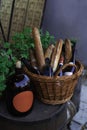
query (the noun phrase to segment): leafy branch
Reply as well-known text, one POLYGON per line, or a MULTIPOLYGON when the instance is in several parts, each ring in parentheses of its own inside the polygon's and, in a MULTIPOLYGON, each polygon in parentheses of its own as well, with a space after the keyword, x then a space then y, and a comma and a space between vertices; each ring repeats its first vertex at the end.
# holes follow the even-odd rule
POLYGON ((6 80, 8 77, 9 76, 14 72, 14 64, 16 60, 16 57, 12 56, 12 50, 8 47, 10 47, 10 44, 8 43, 3 43, 3 45, 1 49, 0 50, 0 95, 2 95, 2 92, 5 90, 6 86, 6 80))
MULTIPOLYGON (((30 28, 26 28, 22 31, 24 32, 18 33, 16 33, 13 37, 13 44, 11 44, 11 48, 13 51, 13 55, 14 55, 19 59, 22 57, 29 58, 29 50, 32 48, 34 48, 34 40, 32 36, 32 29, 30 28)), ((46 49, 48 45, 52 42, 54 42, 54 37, 50 35, 50 34, 47 30, 46 33, 43 33, 42 30, 38 30, 40 31, 40 35, 43 48, 46 49)))

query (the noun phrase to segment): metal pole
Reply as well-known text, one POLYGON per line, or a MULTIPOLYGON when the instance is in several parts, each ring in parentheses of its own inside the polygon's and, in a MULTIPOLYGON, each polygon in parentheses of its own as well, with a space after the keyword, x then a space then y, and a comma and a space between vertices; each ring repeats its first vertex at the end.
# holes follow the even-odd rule
POLYGON ((13 16, 14 6, 15 4, 15 0, 13 0, 12 5, 10 18, 9 24, 7 37, 7 41, 9 42, 10 35, 11 29, 12 20, 13 16))
POLYGON ((0 26, 3 38, 4 42, 6 42, 5 34, 2 26, 1 19, 0 21, 0 26))

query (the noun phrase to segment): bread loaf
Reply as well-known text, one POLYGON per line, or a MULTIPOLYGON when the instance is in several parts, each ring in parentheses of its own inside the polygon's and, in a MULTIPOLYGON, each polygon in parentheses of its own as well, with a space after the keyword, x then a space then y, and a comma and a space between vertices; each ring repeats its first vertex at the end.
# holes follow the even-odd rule
POLYGON ((71 41, 69 39, 65 39, 65 63, 68 63, 70 60, 72 56, 72 50, 71 41))
POLYGON ((55 72, 57 68, 60 57, 62 51, 63 41, 61 38, 58 42, 57 40, 53 53, 52 52, 51 65, 53 69, 53 72, 55 72))
POLYGON ((39 32, 38 28, 34 27, 32 31, 32 34, 34 39, 35 49, 35 53, 38 65, 39 69, 41 70, 44 65, 45 65, 45 61, 44 54, 41 41, 39 32))
POLYGON ((45 57, 44 55, 45 59, 48 58, 50 59, 52 55, 53 49, 56 47, 52 44, 50 44, 46 50, 45 53, 45 57))

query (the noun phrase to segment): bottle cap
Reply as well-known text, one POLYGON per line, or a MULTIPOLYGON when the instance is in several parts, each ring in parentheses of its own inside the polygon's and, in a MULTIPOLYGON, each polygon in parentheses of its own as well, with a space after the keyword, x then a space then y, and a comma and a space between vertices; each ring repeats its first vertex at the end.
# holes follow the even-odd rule
POLYGON ((65 72, 64 75, 66 76, 70 76, 74 73, 70 72, 65 72))
POLYGON ((16 68, 21 68, 21 61, 17 61, 16 64, 16 68))
POLYGON ((73 62, 69 62, 69 64, 75 64, 73 62))

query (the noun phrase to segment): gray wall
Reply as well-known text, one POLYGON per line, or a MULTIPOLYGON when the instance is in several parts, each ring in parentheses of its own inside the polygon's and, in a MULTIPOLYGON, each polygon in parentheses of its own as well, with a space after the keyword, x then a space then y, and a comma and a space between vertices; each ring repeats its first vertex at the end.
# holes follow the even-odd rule
POLYGON ((63 39, 68 38, 73 38, 78 40, 76 48, 77 50, 77 59, 79 59, 83 64, 87 66, 87 34, 87 0, 47 0, 45 11, 43 19, 42 27, 44 31, 47 30, 53 35, 54 35, 56 39, 63 38, 63 39))

